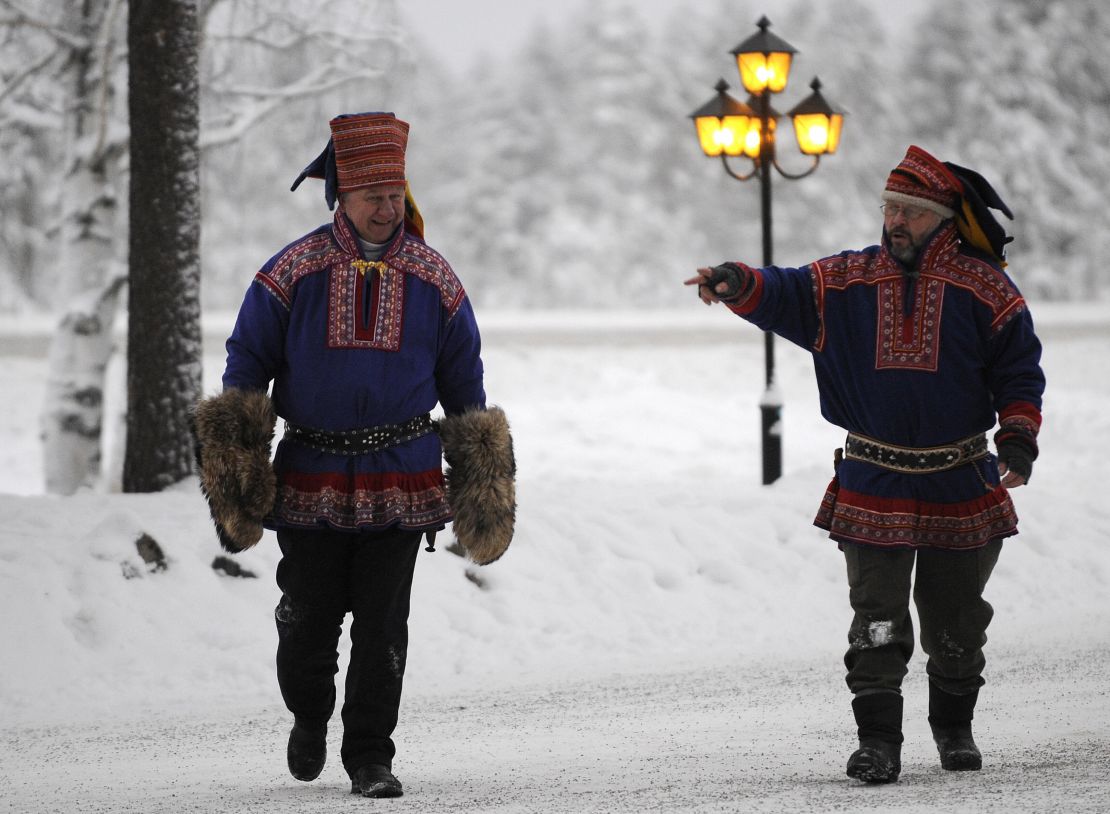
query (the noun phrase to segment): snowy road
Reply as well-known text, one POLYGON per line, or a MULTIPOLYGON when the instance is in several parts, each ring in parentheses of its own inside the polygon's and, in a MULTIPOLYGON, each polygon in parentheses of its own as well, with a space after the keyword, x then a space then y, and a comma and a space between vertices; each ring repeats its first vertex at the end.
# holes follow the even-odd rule
POLYGON ((11 812, 266 813, 377 810, 432 812, 881 812, 1110 812, 1110 706, 1104 677, 1110 672, 1110 650, 1094 652, 1056 651, 1049 664, 1037 664, 1029 653, 991 653, 993 681, 983 693, 977 729, 986 764, 983 773, 946 773, 939 769, 924 719, 925 684, 919 662, 907 681, 907 717, 902 780, 894 786, 865 787, 843 776, 843 765, 853 741, 847 697, 835 659, 823 664, 717 666, 680 673, 629 675, 562 685, 410 694, 403 706, 396 771, 407 787, 404 799, 373 802, 349 795, 346 777, 334 756, 317 782, 302 785, 284 773, 285 712, 277 708, 57 726, 6 729, 0 737, 0 810, 11 812))

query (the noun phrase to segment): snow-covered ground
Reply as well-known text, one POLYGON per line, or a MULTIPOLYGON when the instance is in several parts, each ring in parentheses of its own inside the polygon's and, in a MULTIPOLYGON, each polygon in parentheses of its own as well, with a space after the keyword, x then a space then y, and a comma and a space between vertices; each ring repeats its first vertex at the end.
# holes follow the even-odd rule
MULTIPOLYGON (((718 308, 670 314, 483 315, 488 391, 512 421, 519 468, 517 537, 504 560, 480 570, 443 551, 421 555, 414 588, 411 647, 395 766, 407 795, 387 805, 412 811, 1109 811, 1110 675, 1110 509, 1106 508, 1110 319, 1094 305, 1035 308, 1049 384, 1039 460, 1030 486, 1014 492, 1023 534, 1007 543, 987 594, 996 608, 977 729, 987 765, 982 773, 953 775, 939 770, 924 720, 926 685, 919 656, 907 681, 907 739, 902 782, 880 789, 859 786, 842 775, 854 732, 840 661, 849 617, 841 557, 811 522, 842 434, 820 420, 807 354, 778 341, 779 386, 785 401, 785 476, 772 487, 759 486, 758 402, 763 388, 761 335, 718 308)), ((4 325, 0 356, 0 812, 313 812, 385 806, 350 797, 337 759, 314 784, 300 784, 284 772, 287 721, 273 674, 276 545, 270 537, 235 561, 258 579, 224 577, 209 567, 219 551, 194 481, 155 496, 88 492, 66 498, 44 496, 35 427, 44 389, 41 342, 32 326, 4 325), (165 550, 169 568, 152 572, 133 544, 145 532, 165 550)), ((206 387, 214 393, 223 361, 217 349, 206 358, 206 387)))

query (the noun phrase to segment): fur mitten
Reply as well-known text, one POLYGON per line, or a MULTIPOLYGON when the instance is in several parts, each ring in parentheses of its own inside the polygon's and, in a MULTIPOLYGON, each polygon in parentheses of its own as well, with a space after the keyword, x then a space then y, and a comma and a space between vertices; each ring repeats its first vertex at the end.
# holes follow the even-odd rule
POLYGON ((446 474, 448 500, 454 513, 453 529, 458 542, 465 548, 470 559, 480 565, 492 563, 503 555, 512 540, 515 522, 515 462, 509 425, 505 414, 500 408, 492 407, 485 410, 471 410, 439 420, 438 429, 448 467, 446 474))
POLYGON ((270 448, 277 416, 266 392, 229 389, 219 395, 200 400, 194 409, 193 428, 201 488, 207 500, 220 542, 226 551, 235 553, 251 547, 260 540, 263 532, 262 518, 273 509, 276 491, 276 480, 270 460, 270 448))

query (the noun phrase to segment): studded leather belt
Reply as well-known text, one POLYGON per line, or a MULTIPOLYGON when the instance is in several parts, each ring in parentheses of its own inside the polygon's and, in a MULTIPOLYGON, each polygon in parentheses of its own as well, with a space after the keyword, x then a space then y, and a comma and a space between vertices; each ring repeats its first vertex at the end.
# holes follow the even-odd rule
POLYGON ((357 455, 380 451, 423 436, 434 430, 434 425, 429 412, 400 424, 379 426, 370 428, 331 432, 306 427, 286 421, 284 438, 330 454, 357 455))
POLYGON ((844 458, 868 462, 893 471, 916 474, 924 474, 944 471, 986 457, 989 451, 985 434, 980 434, 947 444, 925 448, 906 447, 889 444, 861 435, 849 433, 845 442, 844 458))

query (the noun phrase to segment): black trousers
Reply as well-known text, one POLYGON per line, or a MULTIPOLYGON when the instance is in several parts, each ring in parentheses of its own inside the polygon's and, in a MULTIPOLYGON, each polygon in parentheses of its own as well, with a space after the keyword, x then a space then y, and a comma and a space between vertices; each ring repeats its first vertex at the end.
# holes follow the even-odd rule
POLYGON ((283 557, 277 568, 277 583, 283 594, 274 612, 278 632, 277 675, 284 702, 293 715, 310 723, 326 723, 333 713, 336 699, 335 676, 338 671, 338 644, 345 615, 351 612, 351 654, 345 682, 341 758, 349 774, 365 764, 376 763, 391 766, 396 749, 391 737, 397 723, 407 652, 410 593, 421 533, 397 530, 358 534, 319 530, 281 529, 277 534, 283 557))
POLYGON ((849 646, 845 658, 847 684, 852 692, 899 691, 914 647, 914 630, 910 614, 911 578, 916 564, 912 593, 921 626, 921 645, 928 658, 926 670, 931 681, 941 690, 952 695, 966 695, 981 687, 987 629, 994 612, 982 595, 1000 553, 1002 541, 998 539, 981 548, 965 551, 929 549, 884 549, 863 545, 844 544, 853 618, 849 632, 849 646))

